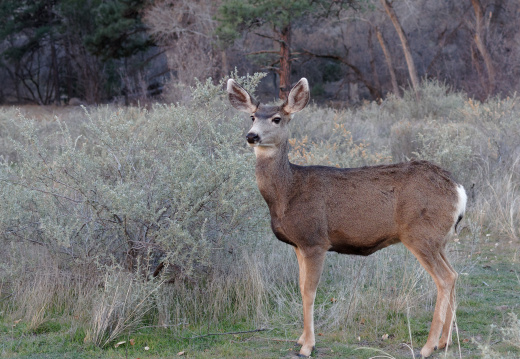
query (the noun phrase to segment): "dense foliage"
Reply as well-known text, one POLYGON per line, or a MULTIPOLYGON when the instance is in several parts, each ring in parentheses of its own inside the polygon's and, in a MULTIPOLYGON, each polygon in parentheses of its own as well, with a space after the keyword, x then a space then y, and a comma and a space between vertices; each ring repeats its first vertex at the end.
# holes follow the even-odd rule
POLYGON ((140 12, 147 1, 139 0, 84 1, 74 0, 65 0, 9 1, 0 2, 0 20, 3 25, 0 31, 0 66, 10 80, 12 87, 6 88, 3 96, 14 98, 18 102, 30 101, 42 104, 60 104, 64 96, 65 102, 74 97, 79 97, 89 102, 98 102, 119 94, 125 85, 120 79, 116 79, 116 68, 121 65, 127 73, 138 66, 132 55, 146 50, 153 44, 140 20, 140 12))

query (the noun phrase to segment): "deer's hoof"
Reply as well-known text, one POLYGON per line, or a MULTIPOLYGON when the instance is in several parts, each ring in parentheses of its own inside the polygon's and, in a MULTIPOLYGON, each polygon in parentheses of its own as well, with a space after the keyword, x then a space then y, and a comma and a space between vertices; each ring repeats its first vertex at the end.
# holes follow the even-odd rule
POLYGON ((310 357, 312 353, 315 348, 314 346, 302 346, 298 355, 298 357, 310 357))
POLYGON ((437 346, 429 346, 427 343, 421 350, 421 356, 424 358, 426 358, 430 356, 437 348, 437 346))
POLYGON ((305 342, 304 339, 304 335, 302 334, 298 340, 297 339, 296 345, 298 345, 303 346, 305 342))
POLYGON ((444 342, 441 337, 441 340, 438 346, 438 349, 443 349, 447 346, 451 346, 452 345, 452 341, 450 339, 448 342, 444 342))

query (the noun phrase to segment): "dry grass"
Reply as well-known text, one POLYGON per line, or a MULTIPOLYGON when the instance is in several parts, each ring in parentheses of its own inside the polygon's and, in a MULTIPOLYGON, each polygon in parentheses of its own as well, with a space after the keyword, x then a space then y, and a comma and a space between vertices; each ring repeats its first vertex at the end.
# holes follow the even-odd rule
POLYGON ((518 157, 506 171, 491 176, 487 180, 487 184, 489 191, 489 196, 483 198, 482 208, 489 213, 490 221, 493 225, 493 229, 507 239, 516 241, 520 241, 520 157, 518 157))
POLYGON ((91 342, 101 347, 106 346, 122 336, 138 329, 143 323, 145 317, 155 306, 155 296, 164 282, 163 280, 149 280, 140 276, 139 272, 136 274, 129 273, 118 267, 110 267, 105 270, 103 287, 100 293, 96 295, 93 293, 96 298, 92 309, 92 318, 89 324, 84 342, 91 342))
POLYGON ((49 321, 72 323, 78 325, 85 324, 89 315, 88 310, 92 304, 93 296, 97 283, 97 277, 93 271, 91 276, 84 275, 88 268, 61 268, 59 260, 43 247, 29 244, 13 244, 3 252, 0 270, 3 281, 3 291, 6 295, 3 305, 11 321, 20 320, 26 323, 29 331, 36 332, 41 326, 49 321), (86 269, 85 273, 80 269, 86 269))

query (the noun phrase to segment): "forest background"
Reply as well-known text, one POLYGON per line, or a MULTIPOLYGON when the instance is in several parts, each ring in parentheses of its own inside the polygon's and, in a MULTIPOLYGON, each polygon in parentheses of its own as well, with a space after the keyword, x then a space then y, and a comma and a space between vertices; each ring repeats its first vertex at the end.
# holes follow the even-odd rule
MULTIPOLYGON (((452 358, 520 358, 520 105, 517 95, 520 66, 520 5, 517 1, 257 0, 190 1, 186 0, 0 0, 0 356, 8 358, 159 358, 175 356, 233 358, 292 358, 298 353, 293 341, 301 334, 302 311, 296 260, 293 249, 273 238, 267 209, 253 178, 255 159, 244 138, 251 121, 229 107, 223 83, 231 76, 263 102, 283 99, 292 83, 305 76, 310 82, 312 103, 291 121, 290 159, 293 163, 353 167, 419 159, 430 160, 451 171, 468 192, 467 212, 458 234, 449 239, 448 255, 459 275, 457 287, 458 310, 453 333, 454 346, 434 356, 452 358)), ((436 297, 436 286, 411 254, 398 244, 365 258, 329 253, 316 300, 317 357, 368 358, 378 354, 391 358, 415 358, 427 337, 436 297)))
POLYGON ((399 94, 410 85, 416 89, 420 79, 435 79, 480 100, 499 94, 508 95, 517 91, 520 66, 518 2, 512 1, 374 1, 337 0, 245 1, 54 0, 2 1, 0 7, 0 82, 0 103, 66 104, 72 99, 88 104, 114 102, 129 104, 154 98, 174 102, 182 98, 181 86, 192 86, 196 78, 220 79, 236 68, 241 73, 267 72, 271 74, 258 91, 276 98, 281 87, 284 91, 301 76, 306 76, 313 85, 313 98, 318 102, 331 101, 343 105, 384 98, 389 93, 399 94))

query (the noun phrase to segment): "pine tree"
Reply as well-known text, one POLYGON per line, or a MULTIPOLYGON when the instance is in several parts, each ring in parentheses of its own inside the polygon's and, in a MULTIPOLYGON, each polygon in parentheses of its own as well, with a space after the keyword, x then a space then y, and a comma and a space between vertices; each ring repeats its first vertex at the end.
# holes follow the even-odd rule
POLYGON ((146 28, 141 19, 140 11, 147 2, 147 0, 112 0, 102 2, 95 10, 95 32, 86 38, 86 44, 88 49, 94 54, 101 57, 103 60, 125 58, 145 50, 154 44, 146 32, 146 28))
POLYGON ((309 14, 315 18, 326 17, 345 8, 354 7, 360 1, 352 0, 225 0, 219 9, 219 19, 220 24, 217 33, 223 42, 230 42, 239 37, 242 32, 254 30, 256 35, 270 39, 278 46, 278 50, 270 50, 262 51, 258 53, 277 53, 278 59, 274 65, 278 63, 277 72, 280 78, 279 91, 279 97, 284 100, 286 99, 291 87, 291 41, 292 27, 296 21, 309 14), (256 32, 256 30, 268 28, 269 32, 256 32))

